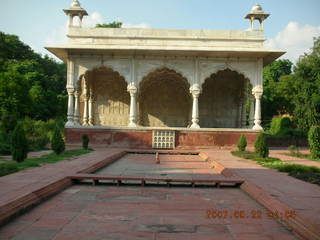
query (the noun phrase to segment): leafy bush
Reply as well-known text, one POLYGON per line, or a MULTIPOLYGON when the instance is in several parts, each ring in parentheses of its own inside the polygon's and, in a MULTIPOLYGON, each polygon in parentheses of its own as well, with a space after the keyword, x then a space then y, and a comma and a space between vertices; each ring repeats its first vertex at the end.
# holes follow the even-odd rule
POLYGON ((83 134, 82 137, 82 145, 83 149, 88 149, 89 140, 89 136, 87 134, 83 134))
POLYGON ((29 143, 30 149, 34 150, 35 151, 45 149, 45 148, 50 141, 48 134, 49 132, 48 123, 43 121, 36 121, 29 118, 25 118, 23 121, 23 126, 29 143))
POLYGON ((265 158, 269 156, 269 148, 267 144, 265 135, 264 133, 260 133, 257 138, 254 145, 255 147, 255 151, 260 157, 265 158))
POLYGON ((28 151, 28 142, 26 137, 25 132, 21 123, 18 123, 15 128, 12 135, 11 142, 11 151, 13 160, 14 160, 18 162, 22 162, 26 159, 28 151))
POLYGON ((292 129, 291 124, 291 120, 287 117, 274 117, 272 120, 270 129, 270 133, 273 135, 281 137, 287 137, 289 134, 290 136, 290 130, 292 129))
POLYGON ((299 139, 308 137, 307 136, 307 134, 303 131, 302 130, 293 128, 291 120, 287 117, 274 117, 272 120, 270 128, 268 131, 268 133, 274 137, 283 138, 299 138, 299 139))
POLYGON ((10 140, 11 136, 9 136, 9 135, 2 132, 0 132, 0 154, 5 155, 10 155, 11 153, 11 147, 10 140))
POLYGON ((242 152, 246 150, 247 142, 247 141, 244 135, 242 133, 237 144, 237 146, 240 152, 241 150, 242 152))
POLYGON ((64 127, 64 121, 61 119, 55 119, 49 120, 46 122, 33 120, 29 118, 25 118, 23 121, 23 125, 29 144, 30 151, 31 150, 36 151, 46 149, 47 146, 52 138, 55 127, 58 126, 59 129, 62 133, 62 131, 64 127))
POLYGON ((57 125, 53 133, 53 134, 51 142, 51 147, 54 152, 59 155, 60 154, 65 150, 65 143, 62 137, 61 131, 60 130, 57 125))
POLYGON ((122 22, 114 21, 106 24, 96 24, 96 26, 94 27, 99 28, 121 28, 123 24, 122 22))
POLYGON ((308 140, 310 149, 311 157, 315 159, 316 159, 320 158, 320 126, 314 126, 310 128, 308 136, 308 140))

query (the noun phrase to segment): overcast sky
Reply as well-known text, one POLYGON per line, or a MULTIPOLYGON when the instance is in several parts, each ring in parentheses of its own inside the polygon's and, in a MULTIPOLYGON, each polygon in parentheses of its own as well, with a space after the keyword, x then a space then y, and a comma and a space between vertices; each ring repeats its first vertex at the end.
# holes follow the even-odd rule
MULTIPOLYGON (((111 22, 115 20, 122 21, 125 27, 146 27, 168 29, 201 29, 224 30, 246 30, 250 24, 243 18, 257 1, 247 0, 123 0, 80 0, 82 7, 86 9, 90 16, 85 19, 85 26, 93 26, 97 23, 111 22)), ((0 0, 0 31, 17 35, 38 52, 48 54, 43 46, 62 44, 65 40, 67 18, 61 9, 70 7, 72 0, 0 0)), ((311 47, 313 43, 313 37, 320 36, 320 0, 261 0, 260 3, 266 12, 272 14, 265 23, 266 46, 287 51, 283 58, 287 58, 294 61, 311 47)))

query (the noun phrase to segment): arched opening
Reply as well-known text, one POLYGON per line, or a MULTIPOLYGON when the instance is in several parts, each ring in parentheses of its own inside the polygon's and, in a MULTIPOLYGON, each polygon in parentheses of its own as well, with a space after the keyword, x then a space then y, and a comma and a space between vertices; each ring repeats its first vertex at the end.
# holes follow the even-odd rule
MULTIPOLYGON (((101 67, 87 72, 85 75, 87 82, 87 94, 90 95, 92 94, 92 110, 94 125, 97 126, 127 126, 129 121, 130 97, 129 93, 127 91, 127 84, 125 80, 119 73, 112 70, 111 68, 101 67)), ((84 103, 86 98, 84 88, 84 77, 81 82, 80 109, 80 115, 83 116, 84 110, 84 103)), ((83 124, 83 117, 80 117, 81 120, 83 124)))
POLYGON ((189 85, 187 80, 180 74, 172 70, 166 68, 162 68, 150 73, 144 78, 140 84, 139 105, 139 124, 143 126, 158 127, 187 127, 190 121, 191 109, 191 97, 189 93, 189 85))
POLYGON ((208 78, 205 81, 202 87, 203 90, 199 98, 199 110, 200 126, 203 128, 244 128, 248 123, 248 105, 247 106, 249 81, 243 75, 229 69, 226 69, 213 74, 208 78))

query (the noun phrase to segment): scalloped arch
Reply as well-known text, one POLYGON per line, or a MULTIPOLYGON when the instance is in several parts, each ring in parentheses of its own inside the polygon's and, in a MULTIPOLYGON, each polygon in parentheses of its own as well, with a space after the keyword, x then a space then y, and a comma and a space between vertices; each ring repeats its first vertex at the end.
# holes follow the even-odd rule
POLYGON ((144 69, 139 69, 140 71, 137 77, 137 82, 139 86, 141 81, 142 82, 144 78, 148 76, 149 74, 158 71, 156 70, 166 69, 174 71, 180 75, 185 79, 186 79, 189 85, 192 85, 193 80, 189 73, 183 69, 178 67, 176 64, 172 64, 169 62, 170 63, 153 64, 152 66, 148 67, 149 66, 144 66, 144 69))
POLYGON ((241 75, 250 82, 252 83, 252 78, 251 73, 245 72, 247 71, 242 71, 237 68, 230 65, 224 65, 216 67, 215 66, 214 70, 209 73, 208 73, 201 78, 200 81, 201 87, 205 82, 208 78, 209 78, 214 74, 216 74, 223 71, 228 70, 236 72, 241 75))
POLYGON ((119 76, 125 80, 128 85, 130 82, 130 71, 123 71, 120 66, 117 67, 118 64, 106 64, 102 65, 97 63, 93 64, 90 64, 82 66, 79 67, 79 71, 77 75, 78 76, 77 81, 79 81, 83 75, 84 75, 89 72, 99 69, 103 69, 110 70, 113 72, 117 73, 119 76))
POLYGON ((184 80, 183 82, 187 84, 189 88, 191 86, 190 82, 188 80, 180 71, 175 71, 177 70, 166 67, 157 67, 153 70, 151 71, 143 77, 141 81, 139 81, 139 88, 151 77, 152 77, 153 74, 157 74, 162 72, 163 71, 172 72, 170 73, 175 73, 184 80))

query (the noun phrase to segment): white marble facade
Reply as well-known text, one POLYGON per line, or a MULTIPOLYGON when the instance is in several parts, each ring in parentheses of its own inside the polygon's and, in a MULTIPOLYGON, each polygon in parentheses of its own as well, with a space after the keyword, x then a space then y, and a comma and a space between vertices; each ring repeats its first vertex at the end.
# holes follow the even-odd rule
MULTIPOLYGON (((259 20, 259 14, 250 15, 250 29, 242 31, 181 30, 133 29, 108 29, 86 28, 79 26, 73 26, 72 21, 73 16, 81 15, 80 19, 87 14, 81 7, 78 1, 73 1, 71 8, 64 11, 70 16, 70 23, 68 36, 69 40, 68 45, 48 47, 46 48, 66 62, 68 67, 67 87, 68 95, 68 121, 65 127, 93 126, 95 121, 93 116, 94 92, 87 86, 86 73, 102 67, 110 69, 119 74, 127 83, 127 90, 130 95, 130 103, 128 119, 128 127, 138 127, 137 118, 138 114, 137 99, 140 84, 145 77, 158 69, 169 69, 181 75, 188 82, 192 99, 190 128, 202 128, 199 124, 199 100, 204 82, 213 74, 226 69, 237 72, 251 83, 253 96, 255 100, 254 121, 253 130, 262 130, 261 123, 261 99, 263 92, 263 84, 262 71, 264 66, 283 54, 283 52, 264 48, 263 29, 253 29, 252 21, 259 20), (79 105, 80 79, 82 84, 82 93, 84 97, 84 106, 80 117, 79 105)), ((251 11, 257 11, 256 5, 251 11)), ((267 17, 263 12, 264 19, 260 23, 267 17)), ((262 12, 261 6, 258 10, 262 12)))

